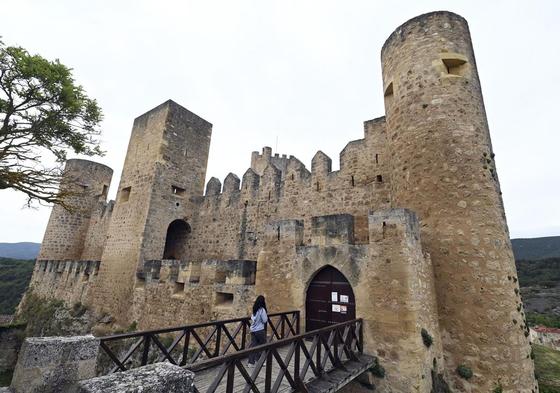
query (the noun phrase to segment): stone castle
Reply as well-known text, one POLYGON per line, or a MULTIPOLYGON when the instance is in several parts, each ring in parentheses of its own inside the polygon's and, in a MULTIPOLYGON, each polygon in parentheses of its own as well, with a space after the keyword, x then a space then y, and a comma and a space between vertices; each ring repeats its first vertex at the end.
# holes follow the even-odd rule
POLYGON ((504 392, 537 392, 528 336, 477 69, 467 21, 451 12, 433 12, 407 21, 390 35, 381 51, 386 116, 364 122, 364 138, 349 142, 340 152, 340 171, 331 170, 331 157, 317 151, 309 169, 294 156, 274 154, 269 147, 252 154, 250 167, 241 178, 231 173, 222 182, 212 177, 204 188, 212 124, 170 100, 135 119, 115 202, 106 200, 113 171, 105 165, 83 160, 68 160, 62 185, 73 192, 68 203, 77 209, 53 208, 31 283, 33 292, 43 297, 83 303, 100 314, 110 315, 116 326, 126 326, 135 321, 141 329, 177 325, 247 315, 256 294, 264 294, 272 311, 300 309, 307 329, 354 317, 364 318, 367 351, 377 356, 387 372, 380 389, 387 392, 431 392, 434 374, 444 378, 455 392, 491 392, 501 386, 504 392), (319 276, 326 280, 327 298, 342 281, 350 290, 348 297, 320 299, 321 291, 311 293, 319 276), (460 365, 469 367, 475 375, 466 381, 455 372, 460 365), (321 316, 316 305, 322 302, 329 308, 321 316), (432 345, 424 344, 426 333, 434 340, 432 345))

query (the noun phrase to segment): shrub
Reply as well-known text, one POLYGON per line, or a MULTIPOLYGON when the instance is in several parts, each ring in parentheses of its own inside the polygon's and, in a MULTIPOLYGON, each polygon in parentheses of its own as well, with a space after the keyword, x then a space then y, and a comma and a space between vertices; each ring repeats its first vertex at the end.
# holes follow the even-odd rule
POLYGON ((87 310, 87 307, 80 302, 78 302, 74 304, 71 311, 70 310, 70 315, 73 317, 78 317, 78 318, 84 315, 87 310))
POLYGON ((55 317, 55 313, 64 307, 63 301, 57 300, 44 299, 34 294, 30 288, 23 300, 17 322, 27 322, 27 328, 26 335, 32 336, 62 335, 60 331, 60 327, 58 322, 55 317))
POLYGON ((384 367, 380 365, 377 358, 375 358, 374 366, 370 367, 369 371, 371 371, 373 375, 380 378, 384 378, 385 376, 385 371, 384 367))
POLYGON ((462 364, 458 366, 456 370, 458 375, 462 378, 466 380, 472 378, 473 374, 473 372, 471 368, 463 364, 462 364))
POLYGON ((426 329, 422 328, 421 330, 421 334, 424 345, 428 348, 432 345, 433 341, 433 339, 426 329))
POLYGON ((503 388, 501 383, 497 383, 499 384, 492 390, 492 393, 503 393, 503 388))

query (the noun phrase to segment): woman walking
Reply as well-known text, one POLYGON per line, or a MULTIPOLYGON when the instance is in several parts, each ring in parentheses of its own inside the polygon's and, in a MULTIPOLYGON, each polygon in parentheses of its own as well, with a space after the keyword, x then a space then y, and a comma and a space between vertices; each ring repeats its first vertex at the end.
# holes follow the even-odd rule
MULTIPOLYGON (((265 326, 268 321, 267 310, 264 296, 260 295, 256 298, 253 306, 251 319, 252 323, 250 328, 251 336, 251 348, 266 343, 266 337, 265 326)), ((250 355, 248 365, 250 367, 254 367, 262 352, 255 352, 250 355)))

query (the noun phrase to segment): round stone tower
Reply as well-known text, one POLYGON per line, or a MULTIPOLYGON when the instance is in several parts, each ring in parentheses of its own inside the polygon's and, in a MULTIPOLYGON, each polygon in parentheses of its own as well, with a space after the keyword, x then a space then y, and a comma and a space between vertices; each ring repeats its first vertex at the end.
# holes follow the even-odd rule
POLYGON ((449 12, 433 12, 409 20, 392 33, 384 45, 381 54, 382 60, 388 143, 391 165, 391 187, 393 206, 413 209, 420 216, 423 243, 433 262, 447 377, 454 390, 466 392, 489 392, 500 385, 507 392, 530 392, 536 388, 528 335, 520 297, 514 260, 498 181, 480 84, 467 22, 460 16, 449 12), (460 364, 472 369, 474 376, 468 380, 460 378, 456 370, 460 364))
POLYGON ((69 196, 65 199, 68 209, 57 204, 53 207, 38 257, 39 260, 80 260, 83 249, 87 230, 89 225, 92 212, 100 201, 105 202, 113 173, 112 169, 102 164, 80 159, 70 159, 66 163, 60 187, 63 192, 68 192, 69 196))

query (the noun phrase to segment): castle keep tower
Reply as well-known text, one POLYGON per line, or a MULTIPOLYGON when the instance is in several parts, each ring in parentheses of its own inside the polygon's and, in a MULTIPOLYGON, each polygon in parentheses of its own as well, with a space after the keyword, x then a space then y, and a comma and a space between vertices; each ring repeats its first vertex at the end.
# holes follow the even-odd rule
POLYGON ((167 232, 177 230, 169 238, 183 244, 175 244, 171 252, 175 252, 177 247, 183 245, 190 230, 188 222, 192 215, 191 198, 202 195, 206 172, 212 125, 174 102, 170 100, 135 119, 111 222, 103 255, 96 292, 96 303, 116 317, 124 319, 118 322, 128 323, 129 312, 137 272, 144 260, 181 259, 178 255, 164 255, 167 232))
POLYGON ((530 392, 535 389, 530 349, 519 293, 514 262, 496 170, 478 75, 467 22, 460 16, 447 12, 435 12, 414 18, 402 25, 388 38, 382 50, 382 59, 389 155, 391 162, 391 181, 392 203, 394 207, 405 207, 417 212, 421 221, 422 240, 432 259, 447 373, 457 390, 472 392, 488 392, 501 384, 505 391, 530 392), (458 378, 455 370, 460 363, 470 367, 475 375, 468 382, 458 378))
POLYGON ((65 199, 68 209, 57 204, 53 207, 37 259, 42 260, 77 260, 81 259, 91 216, 97 205, 100 201, 105 202, 113 173, 112 169, 102 164, 80 159, 70 159, 66 163, 60 187, 62 191, 71 194, 65 199))

